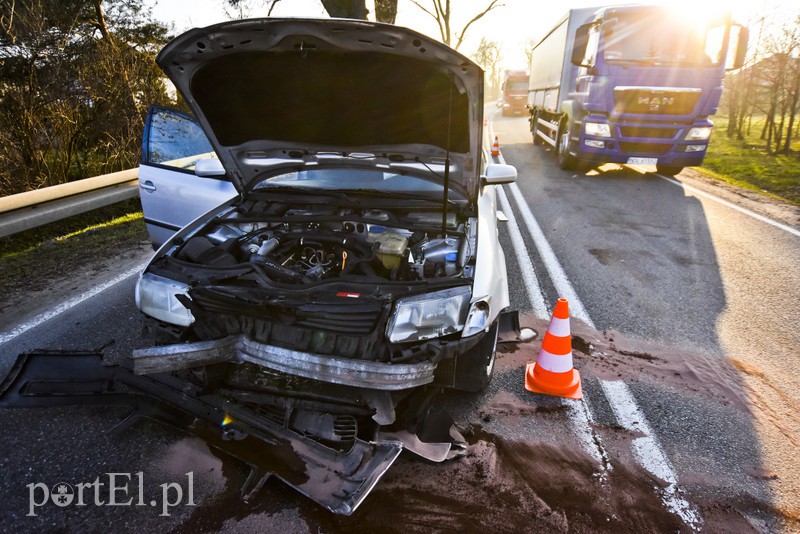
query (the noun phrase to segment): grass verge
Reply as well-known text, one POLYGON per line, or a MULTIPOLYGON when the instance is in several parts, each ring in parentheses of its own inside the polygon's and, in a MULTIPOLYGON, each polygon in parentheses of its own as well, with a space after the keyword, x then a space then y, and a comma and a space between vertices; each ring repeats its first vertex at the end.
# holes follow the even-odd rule
POLYGON ((738 186, 767 193, 796 205, 800 205, 800 138, 791 144, 793 151, 788 155, 769 155, 766 150, 766 142, 760 139, 760 133, 763 126, 763 120, 754 119, 749 135, 742 140, 727 137, 726 130, 728 123, 727 117, 714 116, 715 131, 711 138, 710 145, 701 170, 714 177, 738 186))
POLYGON ((43 290, 52 278, 66 275, 88 265, 92 265, 122 250, 141 246, 149 240, 143 220, 140 202, 136 199, 70 218, 0 239, 0 294, 5 295, 21 290, 43 290))

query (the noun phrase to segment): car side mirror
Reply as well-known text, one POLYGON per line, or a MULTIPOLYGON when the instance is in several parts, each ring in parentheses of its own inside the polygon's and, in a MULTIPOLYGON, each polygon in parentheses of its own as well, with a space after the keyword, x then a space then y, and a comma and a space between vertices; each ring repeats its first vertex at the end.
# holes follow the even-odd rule
POLYGON ((195 174, 199 177, 213 177, 224 176, 226 172, 221 162, 218 158, 209 158, 198 160, 195 165, 195 174))
POLYGON ((484 185, 496 185, 516 182, 517 177, 517 171, 515 167, 511 165, 493 163, 487 165, 485 174, 482 181, 484 185))

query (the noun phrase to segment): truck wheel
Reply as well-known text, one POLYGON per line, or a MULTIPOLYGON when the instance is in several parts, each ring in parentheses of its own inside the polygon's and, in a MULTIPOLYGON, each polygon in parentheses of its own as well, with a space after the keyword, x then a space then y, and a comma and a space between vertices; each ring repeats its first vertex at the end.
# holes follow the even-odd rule
POLYGON ((537 135, 539 129, 538 122, 539 116, 538 112, 532 116, 531 125, 531 129, 533 140, 533 145, 539 145, 543 144, 543 140, 537 135))
POLYGON ((674 176, 678 174, 682 171, 684 167, 680 166, 672 165, 661 165, 657 164, 656 167, 658 173, 668 176, 674 176))
POLYGON ((495 352, 499 329, 499 322, 495 321, 491 328, 477 344, 466 353, 458 355, 454 372, 452 389, 469 392, 478 392, 484 390, 489 384, 493 375, 495 360, 495 352))
POLYGON ((568 124, 568 121, 564 121, 559 128, 558 135, 558 143, 556 152, 557 160, 559 167, 564 170, 574 170, 577 166, 577 158, 569 153, 570 135, 568 124))

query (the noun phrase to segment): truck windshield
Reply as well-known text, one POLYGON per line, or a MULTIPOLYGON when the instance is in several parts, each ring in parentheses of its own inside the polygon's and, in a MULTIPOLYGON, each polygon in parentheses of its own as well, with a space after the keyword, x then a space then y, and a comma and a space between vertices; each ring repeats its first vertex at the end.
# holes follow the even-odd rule
POLYGON ((603 50, 606 62, 633 62, 654 65, 671 65, 708 67, 719 65, 724 56, 722 46, 725 25, 702 29, 672 17, 664 18, 664 11, 653 12, 640 12, 616 13, 615 18, 604 26, 603 50))
POLYGON ((523 91, 527 92, 528 88, 528 78, 518 80, 509 80, 506 85, 505 89, 508 91, 523 91))

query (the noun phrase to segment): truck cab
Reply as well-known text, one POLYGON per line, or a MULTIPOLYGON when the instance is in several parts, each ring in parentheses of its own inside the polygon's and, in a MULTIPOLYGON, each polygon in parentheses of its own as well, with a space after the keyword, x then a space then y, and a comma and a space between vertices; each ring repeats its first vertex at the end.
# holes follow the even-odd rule
POLYGON ((722 79, 726 68, 740 68, 746 52, 747 31, 733 24, 727 15, 697 25, 664 6, 621 6, 600 8, 582 21, 576 16, 570 25, 574 30, 564 34, 568 41, 562 48, 564 63, 558 95, 551 103, 529 103, 532 115, 532 132, 542 129, 556 150, 562 168, 573 168, 578 162, 640 164, 655 165, 662 174, 675 175, 684 167, 702 164, 713 127, 710 117, 717 111, 722 91, 722 79), (730 58, 728 50, 736 50, 730 58))
POLYGON ((526 111, 525 107, 527 102, 529 74, 525 71, 519 70, 506 70, 502 86, 502 116, 524 115, 526 111))

